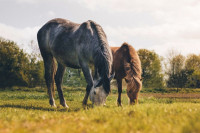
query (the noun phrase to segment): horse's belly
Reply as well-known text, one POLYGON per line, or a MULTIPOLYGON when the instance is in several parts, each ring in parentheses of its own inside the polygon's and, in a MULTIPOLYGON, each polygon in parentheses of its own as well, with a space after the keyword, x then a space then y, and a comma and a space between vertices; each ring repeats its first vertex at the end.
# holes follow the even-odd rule
POLYGON ((63 53, 56 53, 58 54, 54 54, 55 59, 56 57, 57 63, 58 61, 61 65, 62 64, 67 67, 76 68, 80 68, 80 66, 79 61, 77 56, 72 54, 71 52, 71 54, 63 53))
POLYGON ((79 63, 78 54, 74 46, 72 45, 73 43, 66 42, 64 43, 58 42, 56 43, 57 42, 53 43, 54 44, 50 45, 52 52, 53 56, 55 57, 58 62, 66 66, 74 68, 78 68, 80 67, 79 63))
POLYGON ((79 64, 67 62, 65 62, 65 66, 77 69, 81 68, 79 64))
POLYGON ((78 59, 75 58, 71 59, 67 58, 69 59, 65 60, 64 61, 65 66, 73 68, 80 68, 80 65, 78 59))

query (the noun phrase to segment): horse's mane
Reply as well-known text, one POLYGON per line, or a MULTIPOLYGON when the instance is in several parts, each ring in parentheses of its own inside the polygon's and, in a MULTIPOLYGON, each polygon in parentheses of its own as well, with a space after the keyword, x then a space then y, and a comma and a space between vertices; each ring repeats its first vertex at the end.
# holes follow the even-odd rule
POLYGON ((109 77, 111 72, 112 62, 112 54, 110 48, 108 44, 106 35, 101 26, 95 22, 90 20, 89 21, 90 23, 92 28, 97 33, 96 35, 98 39, 99 48, 98 46, 97 50, 94 55, 95 65, 95 66, 98 70, 98 72, 103 79, 103 87, 108 94, 110 91, 110 84, 109 77))
POLYGON ((136 85, 140 85, 142 84, 141 81, 141 74, 142 72, 141 67, 141 63, 138 55, 136 50, 130 45, 127 43, 123 43, 121 47, 122 48, 126 48, 128 56, 128 62, 125 61, 124 63, 124 67, 126 74, 126 79, 127 77, 129 81, 130 79, 130 82, 136 81, 134 82, 138 84, 136 85))

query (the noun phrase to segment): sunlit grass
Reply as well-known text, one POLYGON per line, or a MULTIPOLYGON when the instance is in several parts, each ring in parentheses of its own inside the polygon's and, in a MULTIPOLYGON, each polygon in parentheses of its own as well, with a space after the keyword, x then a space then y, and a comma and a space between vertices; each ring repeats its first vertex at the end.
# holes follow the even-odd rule
POLYGON ((49 132, 71 132, 69 133, 78 132, 84 133, 91 132, 121 132, 125 133, 132 132, 140 132, 153 133, 158 132, 163 133, 168 132, 173 133, 186 132, 184 133, 193 132, 200 132, 200 99, 193 99, 157 98, 151 96, 147 97, 140 97, 139 101, 140 104, 133 106, 129 106, 126 94, 122 94, 122 101, 123 107, 117 107, 116 101, 117 97, 116 93, 110 95, 107 99, 106 106, 102 107, 92 107, 90 101, 89 104, 88 109, 84 110, 81 103, 85 93, 84 89, 67 88, 64 93, 67 103, 70 108, 67 110, 60 106, 57 94, 56 99, 57 108, 52 108, 49 106, 47 94, 46 92, 30 91, 32 92, 24 91, 0 91, 0 132, 4 133, 9 132, 42 132, 40 133, 49 132))

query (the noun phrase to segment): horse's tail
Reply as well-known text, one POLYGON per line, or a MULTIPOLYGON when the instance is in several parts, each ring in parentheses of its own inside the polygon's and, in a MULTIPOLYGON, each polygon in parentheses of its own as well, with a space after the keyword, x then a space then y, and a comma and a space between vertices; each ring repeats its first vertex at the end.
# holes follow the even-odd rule
POLYGON ((121 47, 121 48, 125 48, 127 52, 128 56, 128 61, 124 63, 124 66, 127 77, 126 75, 127 78, 132 78, 136 83, 141 85, 142 84, 141 81, 141 72, 142 74, 141 66, 141 62, 138 55, 136 50, 130 45, 127 43, 123 43, 121 47))
POLYGON ((96 68, 97 68, 99 74, 103 80, 103 87, 106 93, 109 93, 110 91, 110 82, 109 77, 111 72, 112 62, 113 60, 111 51, 107 41, 107 38, 105 33, 100 25, 93 21, 89 20, 90 23, 92 28, 98 34, 96 34, 98 39, 99 45, 94 55, 95 67, 96 68))

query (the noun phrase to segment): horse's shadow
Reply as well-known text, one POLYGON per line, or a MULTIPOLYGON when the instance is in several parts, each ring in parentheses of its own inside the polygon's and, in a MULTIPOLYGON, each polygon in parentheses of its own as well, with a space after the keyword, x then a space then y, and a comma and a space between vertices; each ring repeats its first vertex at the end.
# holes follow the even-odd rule
POLYGON ((77 108, 79 107, 73 108, 65 108, 58 106, 57 108, 55 107, 43 107, 39 106, 27 105, 11 104, 3 104, 5 105, 0 105, 0 108, 15 108, 29 110, 37 110, 46 111, 50 112, 48 111, 56 112, 54 111, 61 112, 77 112, 82 110, 87 109, 93 108, 93 105, 91 104, 87 105, 87 107, 85 108, 81 107, 77 108))

